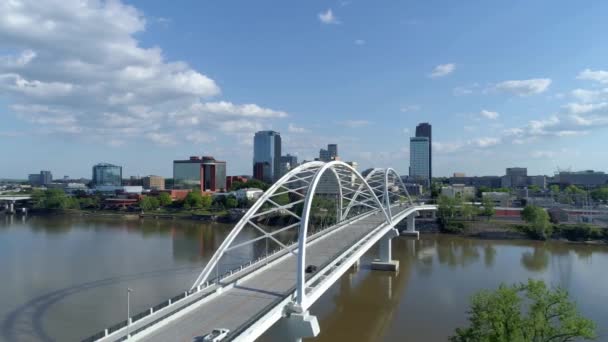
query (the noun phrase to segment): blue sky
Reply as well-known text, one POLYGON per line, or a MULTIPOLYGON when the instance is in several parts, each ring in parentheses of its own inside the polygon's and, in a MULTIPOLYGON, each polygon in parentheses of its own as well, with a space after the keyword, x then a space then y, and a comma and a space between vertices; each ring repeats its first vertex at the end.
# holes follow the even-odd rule
POLYGON ((479 1, 182 1, 177 4, 164 1, 91 1, 80 4, 77 0, 13 1, 0 3, 0 146, 3 152, 0 177, 24 178, 29 173, 49 168, 55 176, 90 177, 91 166, 99 161, 123 165, 123 176, 157 174, 171 177, 172 160, 205 154, 228 161, 228 174, 251 174, 253 132, 262 128, 281 131, 284 151, 311 160, 329 143, 338 143, 341 158, 359 162, 360 168, 392 166, 405 175, 409 164, 409 137, 419 121, 433 124, 434 175, 462 172, 472 175, 503 174, 506 166, 528 166, 530 174, 551 174, 558 168, 607 170, 608 166, 605 149, 608 120, 607 3, 603 1, 511 1, 502 3, 479 1))

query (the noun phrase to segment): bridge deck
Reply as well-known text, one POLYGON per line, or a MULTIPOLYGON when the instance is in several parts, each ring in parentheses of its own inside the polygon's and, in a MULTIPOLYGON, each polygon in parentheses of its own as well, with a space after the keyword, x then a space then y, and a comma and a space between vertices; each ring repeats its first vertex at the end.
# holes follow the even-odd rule
MULTIPOLYGON (((153 328, 146 334, 142 333, 142 341, 191 341, 194 337, 203 335, 215 328, 227 328, 233 331, 244 325, 254 317, 271 309, 273 303, 277 302, 294 292, 294 288, 296 281, 297 257, 292 254, 273 265, 259 271, 248 279, 238 283, 235 287, 225 290, 222 294, 199 305, 183 316, 178 319, 168 321, 163 327, 153 328)), ((354 222, 329 233, 310 243, 307 248, 307 262, 320 267, 334 259, 339 253, 359 240, 363 236, 382 224, 386 223, 384 216, 379 213, 354 222)), ((393 208, 393 216, 397 215, 401 208, 393 208)))

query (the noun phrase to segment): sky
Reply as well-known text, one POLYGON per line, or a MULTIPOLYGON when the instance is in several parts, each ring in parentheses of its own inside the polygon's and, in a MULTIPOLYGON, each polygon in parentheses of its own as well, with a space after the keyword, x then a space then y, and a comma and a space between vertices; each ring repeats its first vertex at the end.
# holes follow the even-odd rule
POLYGON ((253 134, 258 130, 279 130, 283 140, 283 151, 311 161, 329 143, 338 143, 341 159, 358 162, 360 170, 370 167, 391 167, 406 175, 409 165, 409 139, 420 121, 433 125, 433 176, 447 176, 459 171, 471 175, 502 175, 506 167, 525 166, 530 174, 552 174, 559 169, 607 171, 608 83, 608 1, 400 1, 394 0, 308 1, 169 1, 0 0, 0 178, 23 178, 42 169, 52 171, 55 177, 90 177, 93 164, 103 161, 123 166, 123 177, 154 174, 172 177, 172 160, 207 154, 227 162, 227 174, 251 174, 253 134))

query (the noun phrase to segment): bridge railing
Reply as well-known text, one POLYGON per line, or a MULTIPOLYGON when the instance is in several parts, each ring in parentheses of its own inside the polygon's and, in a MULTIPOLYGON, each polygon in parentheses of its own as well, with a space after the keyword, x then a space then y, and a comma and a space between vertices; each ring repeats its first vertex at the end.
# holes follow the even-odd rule
MULTIPOLYGON (((267 254, 256 259, 248 261, 248 263, 227 271, 199 286, 191 290, 182 292, 170 299, 164 301, 130 317, 131 323, 129 327, 129 335, 133 336, 166 319, 180 311, 202 300, 215 293, 216 288, 233 282, 289 253, 286 249, 276 248, 267 254), (178 309, 173 305, 182 304, 181 300, 197 294, 201 295, 199 298, 195 298, 186 305, 180 305, 178 309), (144 324, 140 324, 142 319, 150 318, 144 324), (172 311, 168 311, 168 309, 176 309, 172 311), (151 319, 153 315, 158 317, 151 319)), ((92 342, 101 340, 120 341, 126 338, 127 320, 124 320, 81 340, 84 342, 92 342)), ((312 242, 317 238, 333 230, 348 224, 370 213, 364 213, 352 217, 337 224, 315 232, 310 238, 312 242)), ((293 247, 297 246, 297 242, 293 242, 289 247, 293 247)))

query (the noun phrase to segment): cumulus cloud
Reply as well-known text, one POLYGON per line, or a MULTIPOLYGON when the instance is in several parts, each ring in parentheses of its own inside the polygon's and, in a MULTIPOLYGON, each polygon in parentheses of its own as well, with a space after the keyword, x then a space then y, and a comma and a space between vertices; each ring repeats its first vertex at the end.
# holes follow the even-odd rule
POLYGON ((575 114, 585 114, 593 112, 601 111, 605 111, 608 107, 608 102, 602 102, 600 103, 569 103, 564 106, 570 113, 575 114))
POLYGON ((432 146, 433 151, 439 153, 451 153, 456 152, 460 150, 465 146, 462 142, 449 142, 433 141, 432 146))
POLYGON ((600 90, 596 90, 580 89, 581 88, 572 90, 571 95, 577 100, 581 102, 586 102, 584 103, 599 101, 604 100, 608 100, 608 88, 598 89, 600 90))
POLYGON ((288 126, 288 132, 293 133, 304 133, 308 131, 305 128, 297 126, 294 124, 290 123, 288 126))
POLYGON ((483 137, 475 139, 469 141, 469 145, 482 148, 490 147, 496 145, 500 142, 500 138, 488 137, 483 137))
POLYGON ((246 129, 235 126, 260 127, 265 120, 287 117, 287 112, 263 107, 257 104, 236 104, 229 101, 210 101, 221 94, 221 89, 212 78, 194 69, 184 61, 168 61, 159 47, 143 47, 136 36, 146 29, 146 18, 139 10, 118 0, 110 1, 44 0, 28 2, 9 1, 0 3, 0 94, 7 98, 11 109, 19 117, 49 133, 75 134, 108 142, 122 142, 129 139, 146 139, 162 145, 174 144, 184 140, 193 141, 187 137, 194 129, 216 130, 229 134, 241 134, 246 129))
POLYGON ((319 13, 318 16, 319 20, 324 24, 339 24, 340 22, 336 16, 335 17, 331 8, 329 9, 328 9, 324 12, 319 13))
POLYGON ((548 78, 536 78, 538 79, 516 80, 510 80, 502 82, 497 84, 495 88, 499 91, 503 92, 510 93, 520 96, 527 96, 542 93, 546 91, 552 82, 552 80, 548 78))
POLYGON ((433 70, 428 76, 432 78, 437 78, 446 76, 450 74, 455 70, 456 66, 456 65, 452 63, 447 63, 449 64, 441 64, 436 66, 433 70))
POLYGON ((589 80, 597 82, 604 84, 608 84, 608 71, 601 70, 597 70, 585 69, 578 74, 577 79, 585 80, 589 80))
POLYGON ((498 112, 493 111, 489 111, 484 109, 480 113, 481 116, 488 119, 494 120, 498 118, 500 116, 498 112))

